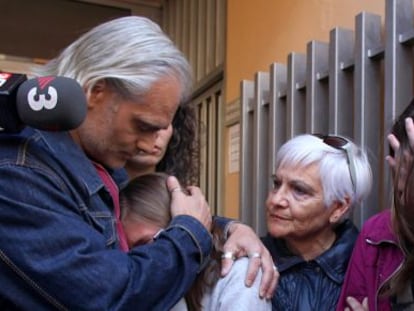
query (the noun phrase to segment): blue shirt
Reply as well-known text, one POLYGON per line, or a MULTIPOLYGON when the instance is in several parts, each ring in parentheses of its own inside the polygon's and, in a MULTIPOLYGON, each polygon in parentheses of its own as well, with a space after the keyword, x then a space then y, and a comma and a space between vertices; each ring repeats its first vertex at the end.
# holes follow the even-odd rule
MULTIPOLYGON (((168 228, 160 234, 154 243, 135 248, 126 253, 119 250, 111 199, 91 162, 67 132, 44 132, 27 128, 18 135, 0 134, 0 306, 7 306, 11 309, 36 310, 160 310, 165 311, 172 307, 188 289, 209 255, 211 248, 211 236, 201 223, 193 217, 184 215, 175 217, 168 228)), ((127 181, 124 169, 110 172, 119 186, 127 181)))

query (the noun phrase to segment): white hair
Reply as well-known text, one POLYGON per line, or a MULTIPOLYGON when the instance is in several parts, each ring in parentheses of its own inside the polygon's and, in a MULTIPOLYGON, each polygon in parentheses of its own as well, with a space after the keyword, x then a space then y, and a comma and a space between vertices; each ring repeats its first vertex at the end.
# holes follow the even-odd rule
POLYGON ((132 97, 144 94, 154 82, 166 75, 170 75, 176 77, 181 85, 181 100, 185 101, 190 95, 192 86, 192 77, 191 68, 187 60, 158 25, 145 17, 129 16, 108 21, 93 28, 64 49, 60 55, 35 72, 39 75, 53 75, 64 76, 75 79, 88 91, 100 80, 106 79, 123 95, 132 97))
MULTIPOLYGON (((279 167, 292 166, 300 166, 304 167, 316 163, 319 167, 320 178, 321 180, 325 204, 328 208, 334 201, 343 201, 346 196, 350 197, 352 207, 355 203, 359 203, 369 195, 372 184, 372 173, 366 152, 348 139, 351 144, 351 151, 353 155, 355 166, 355 192, 350 173, 346 151, 334 148, 323 142, 323 140, 311 134, 304 134, 295 137, 285 143, 279 150, 276 157, 276 171, 279 167)), ((349 213, 345 216, 349 217, 349 213)))

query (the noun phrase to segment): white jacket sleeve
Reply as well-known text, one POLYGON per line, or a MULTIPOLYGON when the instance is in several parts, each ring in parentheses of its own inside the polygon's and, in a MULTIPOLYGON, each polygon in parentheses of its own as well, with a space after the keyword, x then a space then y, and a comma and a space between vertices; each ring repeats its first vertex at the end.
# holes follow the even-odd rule
POLYGON ((261 270, 259 273, 251 287, 245 287, 245 280, 249 262, 248 258, 240 258, 234 262, 233 266, 229 274, 219 280, 214 288, 204 296, 202 302, 204 311, 212 310, 223 311, 233 310, 242 311, 249 311, 253 310, 258 311, 271 311, 271 301, 259 298, 259 289, 261 278, 261 270))

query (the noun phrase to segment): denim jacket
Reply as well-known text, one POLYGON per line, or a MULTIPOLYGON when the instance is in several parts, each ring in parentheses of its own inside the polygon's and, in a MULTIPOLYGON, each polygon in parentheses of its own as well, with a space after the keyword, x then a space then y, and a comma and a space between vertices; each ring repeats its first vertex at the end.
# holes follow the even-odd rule
MULTIPOLYGON (((182 215, 174 218, 168 228, 159 235, 154 243, 134 248, 128 254, 119 250, 111 199, 91 162, 67 132, 44 132, 27 128, 18 135, 0 134, 0 310, 11 310, 167 310, 177 302, 188 289, 209 255, 211 248, 211 236, 198 220, 190 216, 182 215)), ((118 185, 126 182, 126 175, 123 169, 111 172, 118 185)), ((226 224, 227 219, 221 219, 221 225, 226 224)))

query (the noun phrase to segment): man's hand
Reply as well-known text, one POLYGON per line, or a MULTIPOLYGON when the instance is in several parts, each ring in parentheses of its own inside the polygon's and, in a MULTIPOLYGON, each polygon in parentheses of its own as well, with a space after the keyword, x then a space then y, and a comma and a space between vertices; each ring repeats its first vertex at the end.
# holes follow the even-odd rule
POLYGON ((181 188, 180 184, 176 178, 171 175, 167 180, 167 185, 169 190, 171 194, 171 213, 172 217, 180 215, 188 215, 193 217, 200 221, 206 228, 209 232, 211 230, 212 218, 210 208, 204 196, 199 188, 194 186, 189 187, 185 189, 181 188))
POLYGON ((246 278, 246 286, 251 286, 260 268, 262 268, 263 274, 260 287, 260 297, 270 299, 272 298, 275 289, 279 278, 279 274, 275 266, 272 258, 269 252, 251 228, 247 225, 236 222, 231 224, 230 223, 229 236, 223 247, 222 272, 222 276, 224 276, 230 271, 234 259, 246 256, 250 258, 249 266, 246 278))

